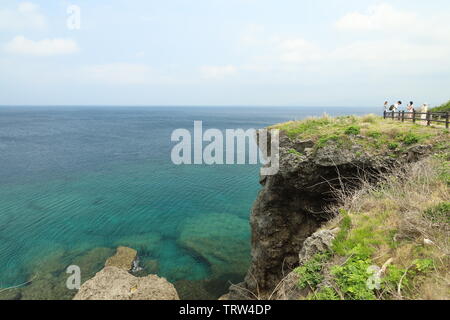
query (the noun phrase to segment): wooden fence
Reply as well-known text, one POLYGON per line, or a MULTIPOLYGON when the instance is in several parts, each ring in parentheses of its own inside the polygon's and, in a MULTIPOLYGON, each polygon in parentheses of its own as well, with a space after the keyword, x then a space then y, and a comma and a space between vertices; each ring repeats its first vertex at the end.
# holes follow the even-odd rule
POLYGON ((403 122, 407 121, 411 121, 414 123, 421 122, 429 126, 433 123, 438 123, 445 124, 446 129, 450 128, 449 127, 450 112, 427 112, 426 113, 413 111, 414 112, 408 112, 402 111, 396 112, 388 111, 384 111, 384 119, 389 119, 398 120, 403 122))

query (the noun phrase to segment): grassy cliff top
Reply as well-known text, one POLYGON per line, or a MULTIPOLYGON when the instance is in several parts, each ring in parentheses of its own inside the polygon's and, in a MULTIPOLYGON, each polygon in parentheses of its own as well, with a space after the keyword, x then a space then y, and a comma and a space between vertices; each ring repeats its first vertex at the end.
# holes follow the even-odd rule
POLYGON ((292 140, 300 139, 303 140, 311 140, 315 142, 315 147, 320 148, 325 146, 330 143, 337 144, 342 147, 358 144, 368 150, 382 152, 391 150, 396 151, 402 151, 408 147, 417 144, 431 144, 440 149, 449 148, 449 131, 442 127, 434 126, 428 127, 420 123, 402 122, 397 120, 383 119, 382 117, 374 115, 367 115, 362 117, 352 116, 343 116, 333 118, 325 115, 320 118, 310 118, 299 121, 293 121, 274 125, 269 129, 278 129, 285 133, 292 140))

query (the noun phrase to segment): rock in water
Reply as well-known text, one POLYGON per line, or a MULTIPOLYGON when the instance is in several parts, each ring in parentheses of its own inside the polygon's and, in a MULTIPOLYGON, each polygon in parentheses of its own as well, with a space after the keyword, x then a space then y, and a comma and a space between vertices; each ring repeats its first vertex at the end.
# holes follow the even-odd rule
POLYGON ((206 215, 201 215, 187 220, 184 225, 180 235, 179 241, 180 245, 195 252, 210 264, 212 272, 215 276, 226 274, 245 274, 250 262, 250 251, 249 226, 248 221, 231 214, 210 214, 206 215))
POLYGON ((137 251, 133 249, 125 247, 118 247, 115 255, 111 257, 106 261, 105 266, 106 267, 116 267, 122 269, 126 271, 131 271, 136 267, 137 255, 137 251))
POLYGON ((74 298, 74 300, 179 300, 178 294, 173 285, 166 280, 155 275, 150 275, 146 277, 139 278, 132 275, 126 271, 117 267, 106 267, 96 274, 95 277, 84 283, 74 298))

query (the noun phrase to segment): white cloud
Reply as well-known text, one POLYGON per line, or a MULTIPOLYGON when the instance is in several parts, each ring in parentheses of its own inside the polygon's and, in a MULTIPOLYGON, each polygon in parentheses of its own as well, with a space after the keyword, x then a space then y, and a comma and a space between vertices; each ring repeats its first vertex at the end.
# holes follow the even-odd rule
POLYGON ((367 41, 355 42, 346 46, 339 47, 329 54, 329 59, 336 60, 362 61, 384 63, 391 63, 400 62, 404 63, 421 62, 437 62, 448 61, 448 57, 450 53, 450 46, 430 45, 424 45, 399 41, 393 40, 375 40, 373 41, 367 41))
POLYGON ((450 67, 450 29, 446 26, 448 19, 439 19, 434 16, 400 10, 386 4, 381 4, 368 9, 366 13, 350 13, 345 15, 334 24, 337 28, 330 30, 330 36, 336 35, 336 40, 333 45, 316 40, 308 41, 299 34, 292 33, 278 34, 267 32, 263 26, 251 26, 245 29, 240 40, 241 51, 249 53, 249 58, 244 69, 249 71, 267 75, 271 79, 291 79, 295 81, 305 78, 309 79, 313 77, 327 82, 331 76, 341 76, 349 73, 371 75, 384 75, 388 70, 390 75, 425 74, 432 72, 440 72, 444 69, 450 67))
POLYGON ((247 46, 252 45, 256 45, 261 44, 262 40, 261 38, 264 34, 265 30, 264 26, 256 24, 249 24, 242 33, 240 39, 240 41, 241 45, 245 45, 247 46))
POLYGON ((399 30, 406 30, 409 28, 414 28, 414 24, 418 23, 417 15, 414 13, 397 10, 392 6, 385 3, 370 7, 367 13, 353 12, 346 15, 336 22, 337 29, 353 31, 365 31, 388 30, 396 29, 399 30))
POLYGON ((441 15, 425 16, 414 12, 402 11, 388 4, 381 4, 376 6, 370 7, 367 13, 353 12, 344 16, 335 23, 336 30, 352 35, 361 34, 368 38, 374 35, 372 33, 379 33, 383 36, 391 39, 396 38, 402 41, 429 43, 435 41, 439 41, 443 43, 450 42, 450 29, 447 22, 450 18, 449 13, 438 13, 441 15))
POLYGON ((202 66, 201 69, 202 76, 207 79, 214 79, 218 80, 223 79, 226 77, 234 75, 238 72, 238 68, 235 66, 231 65, 228 65, 224 66, 202 66))
POLYGON ((4 48, 6 52, 13 54, 27 55, 40 56, 47 56, 60 55, 71 54, 79 51, 77 44, 74 40, 68 39, 59 38, 51 39, 47 39, 36 41, 28 39, 23 36, 18 36, 6 44, 4 48))
POLYGON ((148 84, 152 82, 153 78, 153 71, 149 66, 142 64, 120 63, 112 63, 110 64, 94 65, 83 68, 83 77, 87 79, 87 81, 104 84, 115 85, 131 85, 148 84))
POLYGON ((38 30, 44 29, 48 26, 45 18, 39 11, 38 6, 30 2, 24 2, 19 4, 17 8, 13 10, 11 9, 6 9, 0 10, 0 30, 5 31, 20 31, 29 29, 38 30))
POLYGON ((300 63, 319 59, 323 56, 320 48, 314 44, 305 40, 301 38, 288 38, 277 42, 277 47, 280 52, 279 58, 282 62, 293 63, 300 63))

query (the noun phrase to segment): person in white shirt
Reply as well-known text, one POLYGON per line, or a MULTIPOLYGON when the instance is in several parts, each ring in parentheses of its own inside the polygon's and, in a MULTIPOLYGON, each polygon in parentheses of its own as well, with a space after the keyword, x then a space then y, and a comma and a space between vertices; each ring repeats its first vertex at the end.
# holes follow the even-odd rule
POLYGON ((400 107, 402 104, 401 100, 400 102, 399 100, 398 102, 394 104, 394 110, 392 111, 397 112, 398 112, 400 107))

